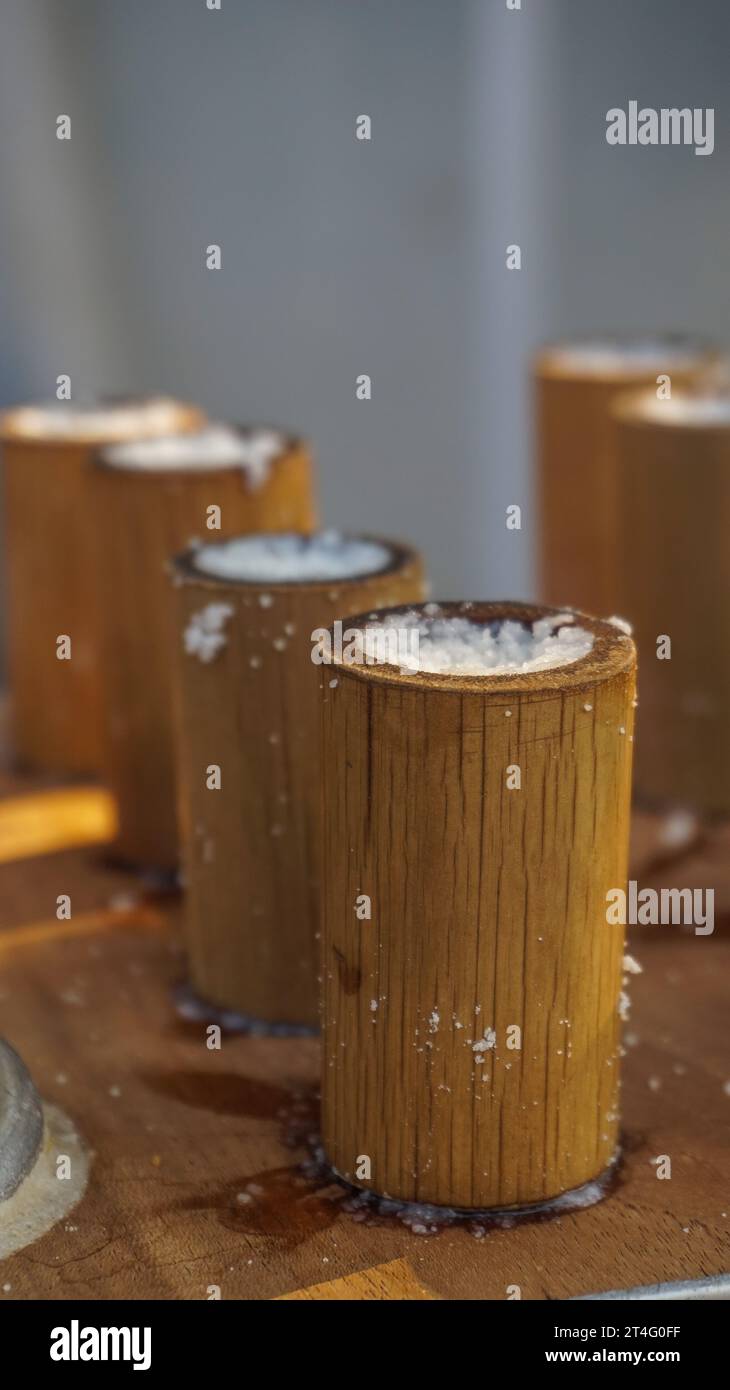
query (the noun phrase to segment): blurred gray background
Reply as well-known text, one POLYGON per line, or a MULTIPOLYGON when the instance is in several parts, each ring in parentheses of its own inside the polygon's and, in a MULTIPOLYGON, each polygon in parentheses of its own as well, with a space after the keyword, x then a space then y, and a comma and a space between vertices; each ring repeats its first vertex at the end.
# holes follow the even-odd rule
POLYGON ((535 344, 555 336, 604 330, 689 329, 728 339, 730 170, 727 113, 728 0, 524 0, 516 13, 502 0, 223 0, 219 13, 200 0, 0 0, 0 404, 52 395, 59 373, 70 373, 76 392, 170 391, 194 398, 221 416, 280 423, 310 434, 319 456, 325 517, 328 523, 411 538, 425 549, 437 597, 520 597, 532 591, 533 519, 527 362, 535 344), (605 141, 606 111, 634 99, 642 105, 715 107, 715 153, 701 159, 689 148, 610 148, 605 141), (505 508, 516 501, 523 507, 523 531, 506 531, 505 508), (355 140, 355 120, 363 112, 373 119, 372 142, 355 140), (355 377, 372 375, 373 401, 355 400, 355 377), (205 269, 205 246, 222 245, 222 271, 205 269), (505 270, 505 247, 522 246, 523 270, 505 270), (56 116, 72 117, 72 141, 56 140, 56 116))

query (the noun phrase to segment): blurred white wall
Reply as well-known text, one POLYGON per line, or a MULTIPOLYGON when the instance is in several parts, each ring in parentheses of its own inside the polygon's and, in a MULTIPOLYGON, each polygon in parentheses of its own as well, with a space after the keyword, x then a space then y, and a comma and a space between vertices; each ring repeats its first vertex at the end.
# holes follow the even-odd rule
POLYGON ((327 522, 410 537, 424 547, 439 596, 518 596, 531 592, 532 510, 526 360, 536 342, 562 333, 676 327, 727 335, 729 182, 726 61, 730 16, 727 0, 614 0, 524 0, 516 13, 501 0, 223 0, 220 13, 192 0, 0 0, 0 314, 1 402, 50 394, 58 372, 70 372, 77 391, 166 389, 195 397, 220 415, 278 421, 310 433, 318 449, 327 522), (615 149, 605 144, 605 111, 634 97, 643 104, 716 106, 716 153, 699 159, 688 149, 615 149), (355 141, 354 118, 365 111, 373 120, 372 143, 355 141), (523 506, 523 532, 506 532, 505 506, 523 506), (355 400, 355 376, 372 374, 373 401, 355 400), (205 270, 205 246, 222 244, 223 270, 205 270), (522 246, 523 270, 505 270, 505 247, 522 246), (72 117, 72 141, 55 140, 55 117, 72 117))

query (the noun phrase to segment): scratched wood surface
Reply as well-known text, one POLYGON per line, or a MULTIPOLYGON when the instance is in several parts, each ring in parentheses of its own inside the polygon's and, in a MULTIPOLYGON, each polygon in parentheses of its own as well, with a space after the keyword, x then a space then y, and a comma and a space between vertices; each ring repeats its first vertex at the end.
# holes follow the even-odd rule
MULTIPOLYGON (((669 928, 638 934, 633 946, 645 968, 631 983, 633 1005, 624 1064, 625 1157, 617 1188, 599 1206, 547 1222, 488 1231, 480 1237, 451 1227, 432 1237, 416 1236, 399 1224, 367 1225, 343 1209, 340 1190, 297 1171, 307 1150, 296 1146, 298 1129, 316 1127, 317 1042, 224 1037, 220 1051, 207 1050, 203 1025, 177 1019, 170 992, 183 973, 177 900, 141 894, 137 881, 103 864, 103 845, 43 853, 44 803, 38 791, 37 854, 0 862, 0 1030, 22 1054, 43 1094, 71 1114, 94 1154, 89 1189, 74 1213, 40 1240, 0 1264, 0 1298, 209 1298, 213 1285, 227 1299, 505 1299, 508 1286, 518 1285, 524 1299, 556 1298, 630 1285, 716 1274, 730 1269, 727 1181, 730 1108, 726 1005, 730 968, 730 941, 722 929, 710 938, 689 937, 669 928), (664 1153, 672 1159, 672 1180, 659 1180, 651 1160, 664 1153), (56 920, 56 897, 65 892, 73 898, 71 921, 56 920)), ((656 855, 657 824, 642 817, 636 827, 638 877, 643 863, 674 885, 687 881, 680 863, 656 855)), ((730 856, 719 854, 716 834, 707 875, 727 896, 730 856)), ((0 835, 14 796, 33 788, 7 775, 2 784, 0 835)))

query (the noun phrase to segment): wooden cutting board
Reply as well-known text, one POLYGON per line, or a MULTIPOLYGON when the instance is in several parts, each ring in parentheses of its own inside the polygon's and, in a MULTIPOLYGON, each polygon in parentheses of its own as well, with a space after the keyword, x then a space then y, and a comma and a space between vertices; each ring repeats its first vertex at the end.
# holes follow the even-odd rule
MULTIPOLYGON (((185 971, 179 942, 177 898, 144 895, 134 878, 104 864, 104 840, 110 836, 114 810, 99 789, 63 789, 63 794, 6 773, 0 782, 0 1030, 22 1054, 41 1092, 71 1116, 94 1153, 88 1190, 76 1210, 44 1236, 0 1264, 0 1298, 317 1299, 507 1299, 544 1299, 717 1274, 730 1268, 727 1175, 730 1140, 730 1049, 727 1023, 730 953, 727 920, 707 939, 664 927, 636 931, 632 946, 645 970, 632 980, 624 1075, 625 1154, 617 1186, 601 1204, 577 1213, 474 1235, 461 1227, 419 1237, 399 1224, 367 1225, 346 1212, 338 1188, 307 1181, 296 1169, 305 1154, 285 1132, 292 1108, 316 1126, 317 1041, 224 1037, 220 1050, 208 1050, 204 1026, 177 1018, 170 993, 185 971), (71 920, 56 919, 56 900, 63 893, 72 898, 71 920), (671 1157, 671 1179, 659 1179, 654 1158, 671 1157)), ((715 884, 718 902, 730 903, 730 854, 721 834, 696 845, 689 860, 671 859, 658 845, 659 823, 646 815, 636 821, 634 874, 644 884, 715 884)))

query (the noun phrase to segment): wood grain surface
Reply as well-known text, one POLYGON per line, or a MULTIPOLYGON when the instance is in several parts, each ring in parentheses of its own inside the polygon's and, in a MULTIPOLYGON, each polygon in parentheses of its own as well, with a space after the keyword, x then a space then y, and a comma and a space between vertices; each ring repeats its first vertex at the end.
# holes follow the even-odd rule
POLYGON ((196 537, 212 539, 253 531, 310 531, 316 523, 313 465, 308 448, 293 440, 272 463, 268 477, 254 487, 240 467, 158 471, 96 466, 94 492, 100 602, 104 617, 101 635, 101 657, 105 691, 105 774, 118 802, 120 824, 115 852, 132 864, 173 870, 179 861, 172 720, 171 584, 167 564, 196 537), (213 504, 220 506, 220 531, 206 532, 207 507, 213 504))
MULTIPOLYGON (((606 893, 625 883, 628 845, 635 658, 632 642, 611 624, 586 621, 594 635, 593 651, 579 661, 545 672, 500 677, 401 676, 394 667, 341 666, 337 688, 321 691, 325 714, 324 996, 323 1138, 330 1162, 348 1179, 387 1196, 464 1208, 488 1208, 542 1202, 599 1177, 611 1163, 617 1145, 620 1023, 618 1013, 624 930, 606 921, 606 893), (369 895, 372 916, 361 920, 355 908, 360 894, 369 895)), ((504 617, 532 622, 545 611, 504 605, 474 605, 468 615, 480 623, 504 617)))
MULTIPOLYGON (((547 348, 537 358, 534 368, 536 419, 536 478, 540 501, 540 596, 545 603, 570 604, 602 617, 619 612, 619 582, 622 559, 620 537, 621 512, 611 411, 621 392, 636 388, 656 388, 659 372, 670 372, 673 388, 687 385, 708 370, 713 357, 707 352, 695 352, 693 360, 683 363, 670 359, 663 365, 660 351, 649 369, 621 368, 599 372, 580 367, 580 344, 574 345, 569 365, 563 365, 559 351, 547 348)), ((629 533, 634 540, 638 532, 633 517, 629 533)))
POLYGON ((396 1301, 431 1300, 436 1297, 419 1284, 406 1260, 396 1260, 386 1264, 338 1279, 312 1286, 279 1296, 279 1300, 340 1301, 396 1301))
MULTIPOLYGON (((7 416, 2 449, 4 482, 9 661, 14 700, 14 745, 19 762, 33 768, 49 768, 58 773, 98 774, 103 764, 104 733, 103 696, 98 642, 99 622, 94 504, 92 494, 92 459, 101 442, 23 437, 12 431, 12 412, 7 416), (57 637, 64 634, 71 638, 71 660, 57 660, 57 637)), ((205 417, 196 407, 179 405, 179 430, 195 429, 205 417)))
POLYGON ((620 530, 620 610, 633 624, 642 675, 635 774, 636 792, 650 803, 690 807, 703 816, 730 816, 730 734, 727 715, 730 702, 730 643, 726 640, 730 587, 730 426, 668 423, 647 412, 645 402, 636 398, 622 403, 615 425, 617 473, 621 514, 631 522, 620 530), (671 659, 657 659, 657 639, 663 635, 671 638, 671 659))

